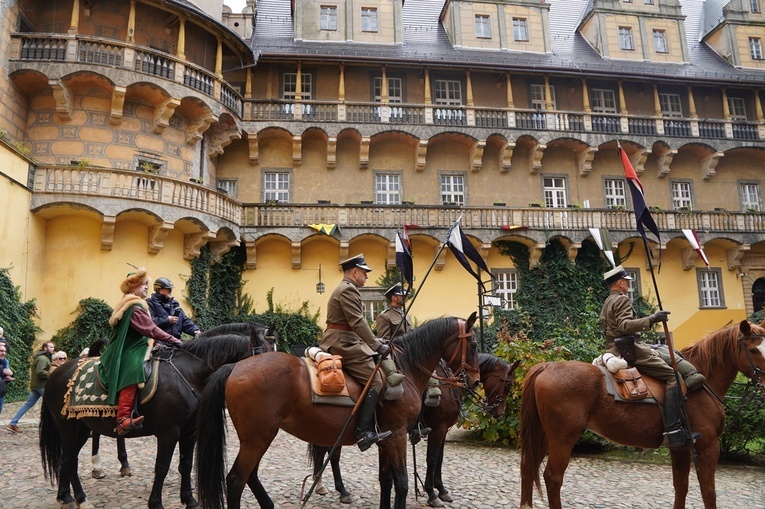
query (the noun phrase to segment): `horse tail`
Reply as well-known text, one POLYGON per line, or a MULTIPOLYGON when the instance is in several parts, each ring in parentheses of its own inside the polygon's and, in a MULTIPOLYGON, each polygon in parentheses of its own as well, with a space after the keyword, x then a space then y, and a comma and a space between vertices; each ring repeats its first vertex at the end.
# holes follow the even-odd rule
POLYGON ((225 393, 226 382, 234 368, 234 364, 227 364, 220 368, 210 377, 204 391, 198 411, 197 424, 197 449, 196 453, 197 473, 197 485, 201 506, 211 509, 220 509, 224 507, 224 497, 226 490, 225 480, 226 446, 225 393))
POLYGON ((540 466, 547 452, 548 446, 546 434, 540 419, 535 394, 535 385, 537 377, 545 368, 547 364, 540 364, 531 368, 524 378, 522 389, 520 421, 521 473, 521 507, 532 507, 532 482, 541 496, 541 487, 539 473, 540 466))
POLYGON ((39 433, 39 446, 45 479, 50 481, 52 485, 59 482, 59 474, 63 461, 64 454, 62 442, 58 429, 56 427, 54 417, 43 400, 43 402, 40 414, 39 433))

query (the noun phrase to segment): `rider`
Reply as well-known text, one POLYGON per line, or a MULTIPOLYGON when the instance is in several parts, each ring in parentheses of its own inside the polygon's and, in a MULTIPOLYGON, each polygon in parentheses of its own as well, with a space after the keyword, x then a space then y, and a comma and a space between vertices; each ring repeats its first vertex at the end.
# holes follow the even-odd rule
POLYGON ((195 336, 200 334, 200 330, 191 319, 189 319, 181 308, 179 302, 172 297, 173 284, 167 277, 160 277, 153 284, 154 292, 148 300, 147 298, 150 313, 154 322, 159 328, 175 337, 180 340, 182 332, 195 336))
POLYGON ((669 311, 661 310, 647 317, 638 318, 627 294, 631 278, 620 265, 604 274, 605 283, 610 287, 610 293, 603 304, 600 319, 606 339, 606 351, 617 356, 622 356, 633 366, 637 367, 639 371, 665 383, 665 396, 663 416, 665 432, 670 447, 678 447, 700 438, 700 434, 693 432, 693 438, 687 436, 687 432, 682 425, 681 418, 682 394, 674 370, 659 355, 656 351, 639 341, 639 333, 650 329, 653 324, 668 321, 669 311), (619 349, 615 341, 625 339, 634 346, 630 353, 630 347, 619 349))
POLYGON ((134 429, 141 429, 144 416, 132 416, 134 403, 137 390, 137 385, 146 381, 143 364, 150 338, 178 346, 183 343, 157 327, 152 320, 148 312, 148 305, 145 300, 149 282, 145 268, 140 268, 133 272, 129 273, 120 286, 124 296, 115 308, 109 320, 112 330, 109 342, 101 357, 98 375, 108 389, 108 405, 117 405, 117 426, 114 431, 121 436, 134 429))
POLYGON ((390 354, 390 347, 387 342, 375 336, 366 320, 359 290, 365 283, 371 270, 367 265, 362 253, 339 263, 343 271, 343 279, 330 296, 327 306, 327 325, 320 347, 332 354, 342 356, 344 370, 364 386, 374 373, 370 388, 358 411, 356 431, 357 444, 362 451, 369 449, 372 445, 390 436, 390 431, 377 433, 373 428, 374 414, 382 384, 382 377, 375 369, 373 357, 376 353, 385 358, 390 354))

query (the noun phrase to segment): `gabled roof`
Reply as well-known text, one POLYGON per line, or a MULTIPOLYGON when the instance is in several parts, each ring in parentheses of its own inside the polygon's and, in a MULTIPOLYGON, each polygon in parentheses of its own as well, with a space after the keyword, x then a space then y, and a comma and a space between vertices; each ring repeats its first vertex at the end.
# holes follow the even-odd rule
POLYGON ((467 67, 475 69, 483 68, 513 72, 531 70, 543 72, 584 74, 588 76, 621 77, 632 77, 636 79, 689 79, 714 83, 735 81, 742 83, 758 84, 765 83, 765 71, 750 69, 737 69, 730 65, 705 44, 700 42, 705 0, 681 0, 688 42, 690 63, 659 63, 602 58, 576 30, 591 0, 545 0, 550 4, 549 19, 553 52, 545 54, 501 50, 485 50, 453 47, 439 19, 445 0, 407 0, 403 8, 403 44, 388 45, 342 42, 295 41, 289 0, 259 0, 255 27, 251 43, 255 54, 268 58, 300 58, 304 61, 322 60, 398 63, 402 65, 417 65, 467 67))

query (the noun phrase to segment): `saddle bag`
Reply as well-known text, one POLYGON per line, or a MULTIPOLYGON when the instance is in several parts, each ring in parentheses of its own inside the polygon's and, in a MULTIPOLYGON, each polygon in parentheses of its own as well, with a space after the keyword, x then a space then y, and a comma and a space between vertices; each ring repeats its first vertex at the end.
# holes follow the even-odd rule
POLYGON ((317 361, 317 374, 321 390, 328 393, 338 393, 342 392, 345 385, 345 378, 342 369, 342 357, 338 355, 332 355, 327 357, 324 357, 317 361))
POLYGON ((619 370, 613 376, 618 390, 623 399, 628 400, 641 400, 646 398, 650 393, 637 368, 632 367, 619 370))
POLYGON ((635 342, 635 336, 632 335, 628 336, 619 337, 614 339, 614 344, 623 357, 627 362, 632 363, 636 361, 635 342))

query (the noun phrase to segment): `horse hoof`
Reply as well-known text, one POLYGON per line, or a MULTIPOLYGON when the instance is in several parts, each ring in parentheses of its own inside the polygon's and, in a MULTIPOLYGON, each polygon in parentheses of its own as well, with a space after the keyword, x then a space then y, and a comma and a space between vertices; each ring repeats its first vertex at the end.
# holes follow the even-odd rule
POLYGON ((200 506, 199 505, 199 504, 195 499, 191 498, 193 499, 185 503, 185 508, 188 509, 194 509, 200 506))
POLYGON ((327 488, 323 486, 316 488, 315 492, 319 495, 325 495, 329 493, 327 488))
POLYGON ((444 492, 444 493, 439 494, 438 498, 442 501, 447 502, 453 502, 453 499, 448 492, 444 492))
POLYGON ((344 504, 350 504, 354 502, 353 496, 349 493, 340 496, 340 502, 344 504))
POLYGON ((444 506, 443 502, 437 497, 436 497, 429 499, 427 503, 429 505, 427 506, 438 508, 444 507, 444 506))
POLYGON ((95 509, 93 505, 88 501, 87 500, 78 505, 79 509, 95 509))
POLYGON ((132 475, 132 471, 131 467, 123 467, 120 469, 120 473, 121 477, 131 477, 132 475))
POLYGON ((73 499, 73 501, 66 503, 62 503, 60 507, 60 509, 78 509, 78 505, 73 499))
POLYGON ((106 475, 103 469, 96 469, 92 470, 92 477, 95 479, 101 479, 106 477, 106 475))

